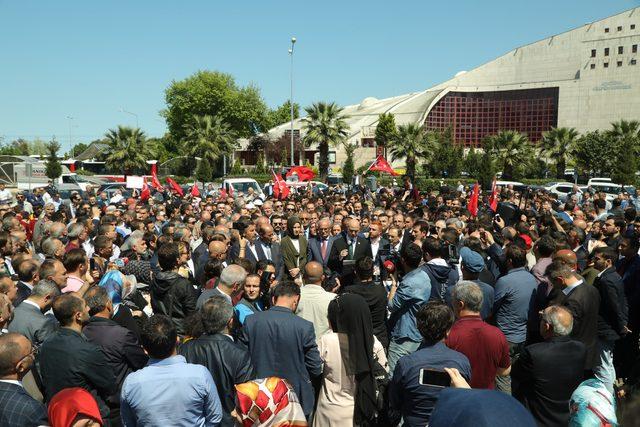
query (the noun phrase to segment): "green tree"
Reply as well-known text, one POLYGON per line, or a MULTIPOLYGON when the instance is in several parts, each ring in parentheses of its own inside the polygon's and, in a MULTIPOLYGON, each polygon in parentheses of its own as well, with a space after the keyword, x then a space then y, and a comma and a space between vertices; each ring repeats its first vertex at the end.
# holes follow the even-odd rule
POLYGON ((147 171, 147 165, 146 161, 154 157, 151 146, 146 143, 146 138, 145 133, 138 128, 134 128, 121 126, 116 129, 111 129, 104 135, 109 145, 105 160, 105 166, 109 169, 115 171, 120 171, 126 175, 136 173, 136 171, 147 171))
POLYGON ((397 130, 394 114, 390 113, 381 113, 378 118, 378 122, 375 131, 375 137, 376 145, 379 146, 387 147, 395 137, 397 130))
POLYGON ((239 158, 237 158, 233 164, 231 171, 232 176, 233 175, 241 175, 245 173, 245 171, 239 158))
POLYGON ((456 144, 453 140, 453 133, 451 127, 443 131, 428 131, 426 134, 426 152, 430 153, 428 161, 422 166, 427 174, 433 177, 443 177, 454 178, 459 176, 463 162, 464 153, 462 144, 456 144))
POLYGON ((495 175, 495 169, 494 164, 491 153, 485 151, 481 157, 479 168, 476 177, 479 182, 483 188, 489 188, 491 185, 495 175))
POLYGON ((73 146, 72 151, 70 154, 74 157, 81 154, 85 151, 86 151, 89 146, 88 144, 82 143, 78 143, 73 146))
POLYGON ((353 178, 355 170, 354 161, 354 154, 357 147, 355 144, 344 143, 344 146, 346 157, 345 161, 343 165, 342 170, 343 181, 350 184, 353 178))
POLYGON ((173 81, 165 92, 166 109, 160 113, 165 117, 171 135, 178 141, 183 141, 187 135, 187 130, 193 123, 196 117, 207 115, 221 118, 240 137, 248 137, 255 132, 255 128, 266 129, 268 124, 268 109, 260 94, 259 90, 256 86, 250 85, 243 87, 238 85, 235 80, 230 74, 214 71, 198 71, 193 75, 181 81, 173 81))
MULTIPOLYGON (((267 129, 262 130, 264 131, 282 124, 287 123, 291 121, 291 109, 289 99, 283 103, 283 104, 276 108, 268 111, 267 116, 267 129)), ((299 104, 295 103, 293 105, 294 109, 293 113, 294 120, 298 118, 300 113, 300 108, 299 104)))
POLYGON ((481 153, 477 152, 474 147, 471 147, 463 161, 463 166, 464 170, 468 173, 470 177, 478 179, 479 174, 481 167, 482 157, 481 153))
POLYGON ((47 151, 48 153, 45 166, 46 167, 45 172, 49 179, 54 180, 61 176, 62 172, 62 166, 57 155, 60 148, 60 144, 55 140, 55 136, 51 141, 46 144, 47 151))
POLYGON ((426 145, 426 140, 424 131, 419 125, 412 123, 398 126, 397 135, 390 141, 389 152, 393 161, 400 159, 405 159, 406 171, 406 175, 415 178, 417 160, 425 155, 426 145))
POLYGON ((187 125, 185 140, 185 152, 193 158, 198 157, 202 159, 201 162, 209 162, 212 166, 223 156, 228 156, 232 154, 236 145, 236 133, 219 117, 215 117, 208 115, 194 117, 194 120, 187 125))
POLYGON ((561 180, 564 179, 565 171, 569 155, 572 151, 577 139, 579 135, 575 128, 571 128, 562 127, 560 128, 554 128, 544 133, 541 143, 541 154, 552 160, 555 164, 556 168, 556 177, 561 180))
POLYGON ((198 161, 195 173, 196 179, 204 183, 210 181, 213 175, 213 171, 212 164, 204 159, 200 159, 202 160, 198 161))
POLYGON ((577 139, 572 149, 571 155, 575 159, 579 172, 583 174, 592 174, 596 176, 609 176, 612 172, 615 166, 616 152, 615 144, 610 136, 606 133, 597 131, 587 132, 577 139))
POLYGON ((640 122, 634 120, 630 121, 622 120, 621 121, 612 123, 612 128, 607 133, 612 145, 615 149, 615 153, 614 157, 616 165, 612 170, 611 176, 614 181, 621 184, 635 184, 636 179, 635 174, 638 169, 638 154, 640 154, 640 122))
POLYGON ((255 174, 264 174, 268 172, 267 168, 266 167, 264 154, 261 152, 259 152, 256 161, 256 166, 254 170, 255 174))
POLYGON ((348 135, 348 126, 346 122, 347 117, 343 113, 343 109, 334 103, 317 102, 313 104, 305 109, 307 115, 303 120, 303 126, 306 132, 303 144, 307 147, 317 143, 319 150, 319 169, 320 179, 323 181, 327 178, 329 170, 329 146, 335 146, 345 141, 348 135))
POLYGON ((487 138, 485 142, 485 148, 494 158, 498 167, 501 168, 503 178, 508 179, 514 178, 518 166, 524 164, 531 156, 532 148, 526 135, 510 130, 504 130, 487 138))

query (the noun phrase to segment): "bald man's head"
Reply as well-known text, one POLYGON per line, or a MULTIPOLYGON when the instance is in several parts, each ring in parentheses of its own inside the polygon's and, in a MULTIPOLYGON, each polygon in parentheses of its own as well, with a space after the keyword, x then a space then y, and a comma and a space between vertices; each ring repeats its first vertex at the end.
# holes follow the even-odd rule
POLYGON ((19 379, 26 374, 34 360, 25 360, 31 352, 31 342, 21 334, 15 333, 10 333, 0 336, 0 378, 5 379, 19 379))
POLYGON ((542 318, 541 332, 544 338, 547 339, 557 336, 566 336, 571 333, 573 326, 573 317, 570 311, 561 306, 553 305, 548 307, 543 311, 542 318))
POLYGON ((587 227, 587 223, 585 220, 581 219, 574 219, 573 224, 572 222, 573 226, 574 226, 583 230, 585 230, 587 227))
POLYGON ((563 249, 558 251, 554 254, 552 258, 554 261, 558 261, 570 267, 573 271, 577 271, 577 258, 576 254, 573 250, 567 249, 563 249))
POLYGON ((304 279, 305 284, 321 284, 323 276, 323 265, 316 261, 312 261, 305 264, 304 279))
POLYGON ((210 258, 215 259, 223 260, 226 258, 227 246, 224 242, 214 240, 209 243, 209 250, 210 258))

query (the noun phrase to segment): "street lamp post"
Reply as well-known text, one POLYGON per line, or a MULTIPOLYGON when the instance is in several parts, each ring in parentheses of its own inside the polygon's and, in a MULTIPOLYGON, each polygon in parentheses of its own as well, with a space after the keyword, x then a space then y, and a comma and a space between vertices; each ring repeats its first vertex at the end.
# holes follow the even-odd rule
POLYGON ((293 94, 293 60, 294 46, 296 42, 296 38, 292 36, 291 41, 291 46, 288 52, 289 52, 291 60, 290 65, 290 109, 291 125, 290 129, 291 133, 290 138, 290 162, 291 166, 294 166, 294 131, 293 127, 294 117, 293 94))
POLYGON ((138 115, 135 113, 128 111, 123 108, 122 108, 118 111, 129 114, 134 116, 136 120, 136 128, 139 128, 139 124, 138 115))
POLYGON ((74 119, 74 117, 72 116, 67 116, 69 129, 69 135, 70 153, 72 158, 74 158, 74 149, 72 141, 72 122, 74 119))

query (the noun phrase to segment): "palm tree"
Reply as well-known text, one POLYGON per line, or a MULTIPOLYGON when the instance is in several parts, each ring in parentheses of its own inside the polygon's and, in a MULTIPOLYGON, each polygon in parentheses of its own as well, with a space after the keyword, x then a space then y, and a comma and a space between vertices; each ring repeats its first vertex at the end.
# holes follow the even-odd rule
POLYGON ((199 157, 201 162, 208 162, 211 166, 222 156, 226 156, 232 154, 236 146, 236 135, 229 125, 223 121, 221 117, 208 115, 199 116, 195 115, 193 121, 189 123, 186 127, 185 151, 192 157, 199 157))
POLYGON ((569 128, 563 127, 561 128, 553 128, 549 131, 543 134, 541 148, 541 154, 545 155, 549 158, 555 160, 556 170, 556 177, 563 180, 568 156, 571 153, 579 135, 575 128, 569 128))
POLYGON ((113 170, 121 170, 125 175, 133 173, 137 170, 144 170, 148 167, 146 161, 153 157, 153 151, 151 145, 146 143, 146 134, 138 128, 134 128, 121 126, 116 129, 111 129, 105 134, 109 147, 105 160, 106 167, 113 170))
POLYGON ((390 142, 389 151, 392 161, 404 158, 406 167, 406 175, 413 178, 415 177, 417 159, 425 155, 427 143, 426 137, 422 128, 418 124, 410 123, 399 126, 395 135, 390 142))
POLYGON ((635 120, 628 121, 626 120, 621 120, 618 122, 612 122, 612 128, 609 132, 610 135, 617 138, 636 138, 640 137, 640 122, 635 120))
POLYGON ((329 167, 329 146, 335 146, 345 141, 348 135, 348 126, 345 119, 349 118, 343 114, 343 109, 334 103, 316 102, 309 107, 305 108, 307 115, 302 121, 305 132, 304 143, 307 146, 317 143, 319 150, 319 169, 320 179, 324 181, 328 175, 329 167))
POLYGON ((485 142, 485 150, 491 153, 498 166, 502 168, 502 174, 503 178, 512 178, 516 166, 526 163, 531 158, 531 147, 527 136, 516 131, 510 130, 504 130, 487 138, 485 142))

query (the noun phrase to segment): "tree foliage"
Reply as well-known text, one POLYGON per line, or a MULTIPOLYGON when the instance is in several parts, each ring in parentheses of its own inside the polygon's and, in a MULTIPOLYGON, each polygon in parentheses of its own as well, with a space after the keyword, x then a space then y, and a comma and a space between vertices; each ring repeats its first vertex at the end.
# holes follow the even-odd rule
POLYGON ((46 144, 47 153, 48 151, 47 158, 45 164, 45 170, 46 176, 50 179, 54 180, 61 176, 62 172, 62 166, 59 160, 57 153, 60 148, 60 144, 56 141, 54 137, 51 141, 46 144))
POLYGON ((147 166, 146 161, 153 158, 154 154, 150 145, 146 143, 146 138, 145 133, 138 128, 134 128, 122 126, 118 126, 118 128, 109 130, 105 136, 108 143, 109 147, 105 160, 107 168, 116 171, 120 171, 126 174, 132 174, 138 171, 147 171, 147 166))
POLYGON ((73 146, 71 153, 68 153, 73 157, 80 155, 85 151, 86 151, 89 146, 88 144, 82 143, 78 143, 73 146))
POLYGON ((417 160, 425 154, 426 146, 426 140, 424 131, 418 124, 410 123, 411 124, 400 125, 394 138, 390 141, 389 150, 392 160, 405 159, 406 169, 406 175, 415 178, 417 160))
POLYGON ((549 131, 544 133, 541 143, 541 153, 553 161, 556 167, 556 177, 561 180, 564 179, 565 171, 569 155, 572 151, 578 137, 578 132, 573 128, 560 127, 562 128, 553 128, 549 131))
POLYGON ((533 151, 527 136, 518 132, 510 130, 504 130, 487 138, 485 142, 485 150, 489 152, 494 157, 497 167, 501 169, 503 178, 508 179, 516 178, 518 175, 518 167, 525 164, 533 155, 533 151))
POLYGON ((228 156, 232 154, 236 146, 236 136, 234 131, 223 121, 221 117, 215 116, 205 115, 194 117, 194 120, 188 123, 184 142, 185 146, 184 152, 193 157, 198 157, 212 164, 213 164, 222 156, 228 156))
POLYGON ((490 188, 491 184, 496 173, 494 164, 492 156, 490 152, 486 151, 482 154, 481 158, 478 172, 476 177, 483 188, 490 188))
POLYGON ((468 152, 463 162, 463 169, 468 173, 471 178, 479 179, 479 175, 481 168, 482 154, 477 151, 472 147, 468 152))
POLYGON ((426 134, 426 149, 428 161, 422 166, 428 176, 436 178, 441 177, 458 177, 462 168, 464 153, 462 144, 456 144, 453 139, 452 129, 449 128, 444 131, 428 131, 426 134))
POLYGON ((266 129, 269 123, 268 114, 268 109, 260 94, 259 90, 255 85, 240 86, 230 74, 214 71, 199 71, 193 75, 181 81, 173 81, 165 91, 166 109, 161 112, 166 120, 170 133, 178 142, 186 138, 188 126, 192 125, 196 117, 207 115, 218 117, 241 137, 248 137, 254 133, 256 129, 266 129))
MULTIPOLYGON (((282 124, 287 123, 291 121, 291 106, 289 99, 283 103, 283 104, 276 108, 267 112, 267 129, 263 129, 262 132, 272 128, 282 124)), ((299 104, 295 103, 293 105, 294 109, 293 113, 294 120, 299 118, 300 112, 300 108, 299 104)))
POLYGON ((580 172, 584 174, 593 174, 597 176, 609 175, 613 169, 615 148, 612 146, 611 141, 607 134, 599 131, 592 131, 584 134, 577 139, 571 153, 580 172))
POLYGON ((394 138, 397 132, 397 129, 394 115, 391 113, 384 113, 379 115, 378 122, 375 132, 375 140, 377 146, 382 146, 387 147, 394 138))
POLYGON ((335 146, 346 141, 348 134, 348 126, 346 122, 347 117, 343 113, 343 109, 334 103, 317 102, 313 104, 305 109, 307 115, 303 120, 303 125, 306 132, 303 143, 307 147, 317 144, 319 149, 319 172, 320 178, 323 182, 328 175, 329 169, 329 146, 335 146))
POLYGON ((207 182, 211 180, 213 176, 213 168, 211 163, 207 160, 203 158, 199 161, 198 161, 196 169, 195 174, 196 179, 202 182, 207 182))
POLYGON ((354 157, 355 151, 357 147, 355 144, 350 144, 346 143, 344 146, 346 157, 342 169, 343 182, 347 183, 351 183, 355 172, 354 157))

